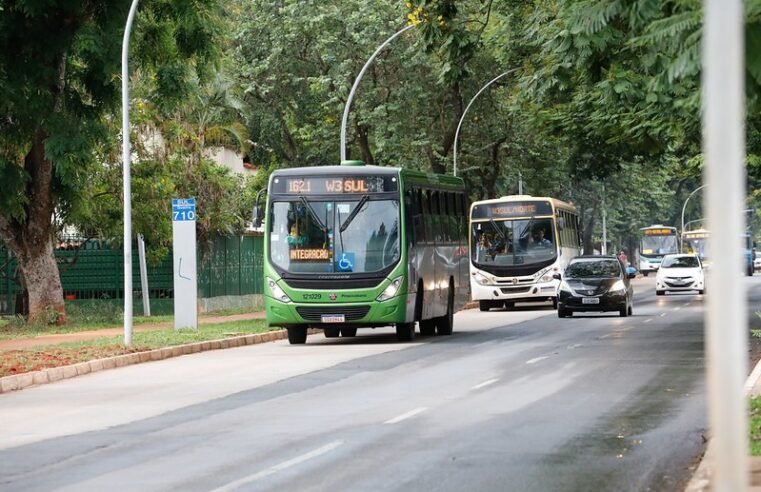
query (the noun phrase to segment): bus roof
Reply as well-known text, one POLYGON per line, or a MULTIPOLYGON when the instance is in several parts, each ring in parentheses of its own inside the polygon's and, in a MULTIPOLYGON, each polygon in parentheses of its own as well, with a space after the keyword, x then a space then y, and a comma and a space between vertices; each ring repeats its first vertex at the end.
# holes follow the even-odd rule
POLYGON ((555 209, 562 208, 576 211, 575 205, 555 198, 545 196, 541 197, 529 195, 509 195, 498 198, 481 200, 472 202, 471 208, 476 205, 493 204, 516 202, 526 202, 537 201, 550 202, 555 209))
POLYGON ((329 175, 352 176, 365 176, 369 174, 384 176, 397 176, 401 175, 403 179, 409 179, 418 182, 459 187, 463 186, 463 182, 462 178, 448 175, 443 175, 412 170, 405 169, 400 167, 392 167, 358 164, 348 165, 310 166, 276 169, 271 176, 312 176, 329 175))

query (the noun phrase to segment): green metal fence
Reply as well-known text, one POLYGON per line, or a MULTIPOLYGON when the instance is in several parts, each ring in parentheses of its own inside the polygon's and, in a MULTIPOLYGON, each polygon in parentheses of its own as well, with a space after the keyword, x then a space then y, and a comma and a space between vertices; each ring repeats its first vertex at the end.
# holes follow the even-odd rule
MULTIPOLYGON (((263 249, 263 238, 259 235, 214 238, 208 250, 198 247, 198 287, 199 297, 233 296, 262 293, 263 249)), ((59 267, 66 302, 81 304, 85 301, 91 305, 95 301, 123 303, 123 254, 121 249, 112 249, 107 243, 92 241, 79 245, 78 249, 56 249, 55 254, 59 267)), ((149 292, 153 314, 171 313, 173 292, 172 251, 159 264, 147 264, 149 292)), ((0 314, 15 314, 15 299, 19 289, 15 277, 17 264, 9 251, 0 243, 0 314)), ((133 248, 133 277, 135 312, 142 313, 139 265, 137 248, 133 248)))

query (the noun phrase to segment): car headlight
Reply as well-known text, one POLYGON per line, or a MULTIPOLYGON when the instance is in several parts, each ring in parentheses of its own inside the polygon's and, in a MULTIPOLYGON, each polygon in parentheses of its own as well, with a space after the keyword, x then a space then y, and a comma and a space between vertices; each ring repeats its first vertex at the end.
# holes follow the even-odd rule
POLYGON ((624 280, 618 280, 611 286, 610 291, 621 291, 626 289, 626 287, 623 281, 624 280))
POLYGON ((559 290, 562 291, 566 292, 571 293, 573 292, 569 285, 568 285, 566 281, 561 281, 559 286, 559 290))
POLYGON ((288 296, 277 284, 273 279, 267 277, 267 284, 274 298, 284 303, 290 303, 291 299, 288 296))
POLYGON ((482 285, 488 285, 492 283, 491 279, 480 273, 476 272, 475 271, 474 277, 477 283, 481 284, 482 285))
POLYGON ((399 289, 402 283, 403 277, 401 276, 393 280, 383 291, 377 298, 378 301, 384 301, 389 299, 395 296, 399 289))

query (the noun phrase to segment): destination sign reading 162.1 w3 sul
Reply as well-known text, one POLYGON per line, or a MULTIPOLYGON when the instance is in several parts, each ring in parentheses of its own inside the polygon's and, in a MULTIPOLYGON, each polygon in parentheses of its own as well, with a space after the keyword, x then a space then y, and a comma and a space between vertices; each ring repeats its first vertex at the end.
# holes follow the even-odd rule
POLYGON ((184 199, 172 199, 172 221, 192 221, 196 220, 196 203, 195 198, 188 198, 184 199))
POLYGON ((277 193, 298 194, 363 194, 396 191, 397 187, 394 178, 389 176, 331 176, 327 177, 299 177, 277 178, 273 184, 273 192, 277 193))

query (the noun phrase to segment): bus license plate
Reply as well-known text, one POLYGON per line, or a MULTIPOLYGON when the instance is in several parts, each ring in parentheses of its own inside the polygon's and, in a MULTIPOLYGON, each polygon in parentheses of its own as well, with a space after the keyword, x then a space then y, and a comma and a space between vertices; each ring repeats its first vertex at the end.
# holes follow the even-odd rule
POLYGON ((582 298, 582 304, 599 304, 599 298, 593 297, 584 297, 586 298, 582 298))
POLYGON ((345 315, 343 314, 333 314, 329 315, 322 315, 321 318, 322 323, 344 323, 345 321, 345 315))

